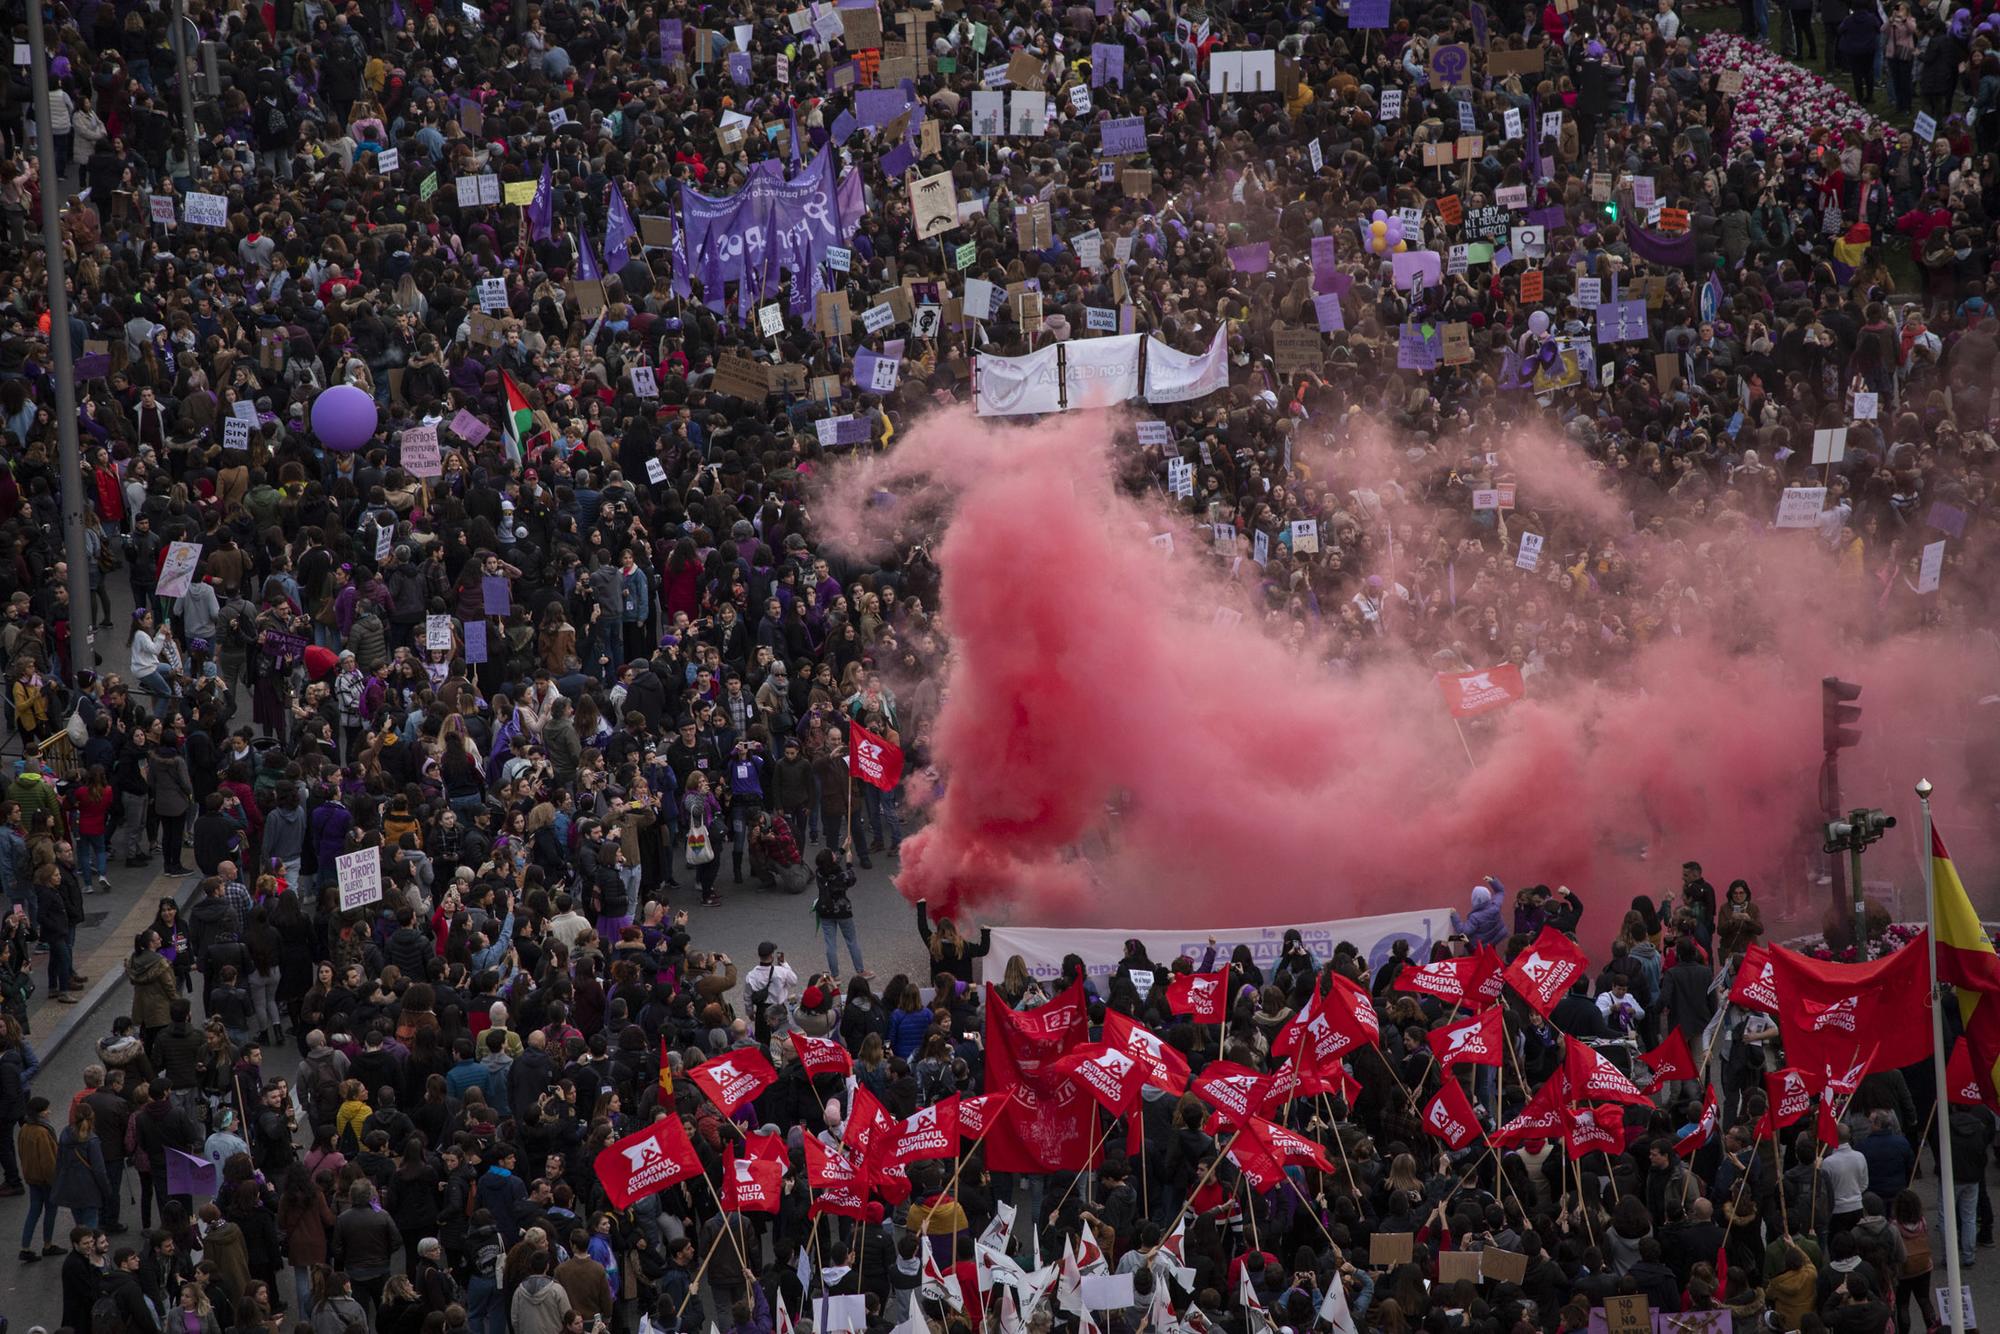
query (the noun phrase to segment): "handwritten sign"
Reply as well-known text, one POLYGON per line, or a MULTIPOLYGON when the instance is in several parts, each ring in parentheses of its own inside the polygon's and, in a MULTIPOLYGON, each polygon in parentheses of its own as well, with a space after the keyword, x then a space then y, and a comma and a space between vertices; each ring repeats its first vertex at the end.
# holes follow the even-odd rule
POLYGON ((341 911, 352 911, 380 901, 383 897, 379 849, 371 847, 339 855, 335 861, 341 911))

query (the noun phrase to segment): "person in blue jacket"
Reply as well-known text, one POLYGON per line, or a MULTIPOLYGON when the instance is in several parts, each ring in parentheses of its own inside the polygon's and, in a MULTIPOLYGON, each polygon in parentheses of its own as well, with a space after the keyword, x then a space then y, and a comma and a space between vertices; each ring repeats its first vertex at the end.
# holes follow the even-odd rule
POLYGON ((1509 935, 1503 911, 1504 888, 1496 878, 1489 877, 1471 889, 1470 913, 1462 920, 1455 911, 1451 916, 1455 930, 1466 934, 1475 945, 1486 944, 1498 949, 1504 946, 1509 935))

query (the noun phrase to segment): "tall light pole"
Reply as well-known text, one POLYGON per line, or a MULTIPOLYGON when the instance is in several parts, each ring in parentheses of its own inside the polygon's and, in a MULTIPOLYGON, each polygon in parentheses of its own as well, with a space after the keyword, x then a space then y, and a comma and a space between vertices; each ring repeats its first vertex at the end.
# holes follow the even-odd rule
POLYGON ((1950 1128, 1950 1097, 1944 1041, 1943 1000, 1938 974, 1936 871, 1931 804, 1932 784, 1925 778, 1915 785, 1923 816, 1922 854, 1925 874, 1929 976, 1933 1037, 1933 1064, 1937 1103, 1936 1110, 1940 1143, 1940 1206, 1946 1254, 1948 1318, 1953 1334, 1965 1334, 1965 1317, 1962 1308, 1958 1217, 1950 1128))
POLYGON ((72 683, 77 672, 93 666, 94 622, 88 581, 87 550, 83 518, 83 493, 69 305, 60 225, 62 185, 54 164, 48 49, 40 0, 27 0, 32 87, 36 120, 43 243, 48 286, 49 336, 56 393, 62 511, 69 606, 68 656, 72 683))
POLYGON ((170 24, 173 51, 176 58, 177 79, 187 153, 191 177, 200 166, 199 132, 194 110, 193 82, 191 52, 188 47, 187 21, 184 0, 173 0, 170 24))

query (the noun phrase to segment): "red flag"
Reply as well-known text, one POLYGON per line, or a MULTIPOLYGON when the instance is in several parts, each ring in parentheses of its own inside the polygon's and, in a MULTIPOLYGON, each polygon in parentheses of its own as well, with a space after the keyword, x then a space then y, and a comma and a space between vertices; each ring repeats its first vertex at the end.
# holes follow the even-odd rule
POLYGON ((1566 1081, 1560 1069, 1538 1088, 1514 1119, 1503 1126, 1491 1136, 1493 1142, 1504 1147, 1561 1137, 1566 1124, 1563 1114, 1566 1081))
POLYGON ((1718 1301, 1726 1303, 1728 1291, 1729 1268, 1725 1243, 1718 1247, 1715 1264, 1717 1279, 1716 1293, 1718 1301))
POLYGON ((960 1141, 957 1096, 921 1108, 908 1118, 893 1123, 887 1136, 883 1157, 887 1165, 902 1166, 914 1161, 957 1157, 960 1141))
POLYGON ((1573 941, 1553 927, 1545 926, 1530 948, 1521 953, 1505 971, 1505 982, 1542 1016, 1547 1017, 1566 993, 1587 971, 1588 959, 1573 941))
POLYGON ((1654 1092, 1671 1080, 1692 1080, 1698 1075, 1685 1035, 1679 1028, 1674 1028, 1662 1043, 1641 1057, 1652 1075, 1646 1089, 1647 1094, 1654 1092))
POLYGON ((2000 1110, 2000 1097, 1996 1097, 1994 1086, 1989 1073, 1983 1076, 1975 1061, 1971 1043, 1967 1040, 1960 1040, 1954 1047, 1948 1061, 1946 1079, 1950 1103, 1955 1105, 1982 1106, 2000 1110))
POLYGON ((1379 1041, 1380 1025, 1372 995, 1347 978, 1333 973, 1324 987, 1318 989, 1302 1010, 1281 1031, 1271 1047, 1274 1058, 1303 1050, 1303 1066, 1320 1067, 1379 1041))
POLYGON ((782 1169, 789 1170, 790 1158, 784 1137, 777 1133, 750 1132, 744 1136, 742 1157, 777 1163, 782 1169))
POLYGON ((702 1173, 700 1161, 678 1117, 662 1116, 645 1129, 610 1144, 594 1159, 594 1169, 615 1209, 623 1209, 682 1180, 702 1173))
POLYGON ((1504 1050, 1501 1008, 1495 1006, 1467 1019, 1432 1030, 1427 1035, 1427 1040, 1440 1066, 1448 1071, 1460 1063, 1496 1067, 1503 1063, 1504 1050))
POLYGON ((1144 1070, 1146 1081, 1176 1096, 1186 1092, 1190 1071, 1187 1060, 1179 1051, 1167 1044, 1148 1028, 1118 1011, 1108 1009, 1104 1015, 1103 1034, 1105 1042, 1137 1059, 1144 1070))
POLYGON ((1485 670, 1454 674, 1441 673, 1436 677, 1450 712, 1457 719, 1476 717, 1522 698, 1526 692, 1520 667, 1504 663, 1485 670))
POLYGON ((846 1152, 826 1147, 817 1136, 807 1136, 804 1141, 808 1184, 816 1193, 811 1208, 812 1215, 832 1214, 860 1219, 866 1216, 867 1196, 858 1162, 846 1152))
POLYGON ((1216 1109, 1225 1120, 1241 1124, 1264 1109, 1268 1085, 1265 1077, 1242 1065, 1224 1060, 1210 1062, 1190 1085, 1190 1091, 1216 1109))
POLYGON ((1787 1067, 1764 1075, 1769 1106, 1755 1129, 1759 1138, 1773 1134, 1793 1124, 1812 1109, 1820 1084, 1809 1071, 1795 1067, 1787 1067))
POLYGON ((1562 1074, 1567 1084, 1568 1101, 1618 1102, 1636 1105, 1650 1105, 1651 1100, 1605 1057, 1583 1040, 1573 1037, 1566 1039, 1562 1074))
POLYGON ((732 1151, 726 1162, 721 1200, 722 1209, 726 1212, 760 1212, 773 1214, 778 1213, 784 1167, 762 1158, 735 1157, 732 1151))
POLYGON ((1232 1137, 1224 1154, 1236 1166, 1255 1191, 1261 1194, 1274 1188, 1284 1180, 1283 1165, 1264 1143, 1246 1131, 1232 1137))
POLYGON ((741 1048, 712 1059, 688 1072, 688 1078, 703 1091, 725 1116, 730 1116, 776 1081, 776 1071, 762 1052, 753 1048, 741 1048))
POLYGON ((1711 1084, 1706 1087, 1703 1107, 1697 1122, 1689 1134, 1676 1142, 1675 1153, 1682 1158, 1690 1157, 1712 1140, 1719 1121, 1719 1109, 1715 1088, 1711 1084))
POLYGON ((849 772, 853 776, 883 791, 893 790, 900 780, 903 764, 903 750, 850 719, 849 758, 849 772))
POLYGON ((1284 1164, 1303 1163, 1325 1172, 1331 1172, 1334 1166, 1323 1145, 1280 1124, 1261 1118, 1253 1118, 1249 1131, 1260 1139, 1272 1155, 1284 1164))
POLYGON ((989 1170, 1004 1172, 1077 1172, 1090 1165, 1095 1104, 1073 1079, 1053 1067, 1065 1053, 1088 1041, 1088 1015, 1080 979, 1045 1005, 1031 1011, 1017 1012, 988 985, 985 1026, 985 1088, 994 1093, 1013 1093, 1018 1105, 992 1125, 985 1143, 989 1170))
POLYGON ((1008 1094, 986 1094, 960 1098, 957 1111, 961 1136, 974 1139, 984 1136, 995 1119, 1004 1113, 1011 1100, 1008 1094))
POLYGON ((876 1155, 895 1123, 886 1113, 872 1093, 864 1086, 857 1083, 853 1087, 851 1104, 841 1132, 841 1139, 854 1150, 859 1164, 864 1165, 870 1157, 876 1155))
POLYGON ((1816 961, 1781 947, 1769 952, 1775 971, 1775 990, 1783 1002, 1777 1013, 1787 1059, 1810 1071, 1848 1064, 1856 1051, 1875 1050, 1871 1069, 1900 1068, 1928 1058, 1930 1051, 1929 983, 1926 940, 1921 934, 1902 948, 1875 962, 1853 965, 1816 961))
POLYGON ((1166 990, 1169 1012, 1179 1015, 1190 1015, 1196 1024, 1222 1023, 1226 1017, 1228 1006, 1228 970, 1224 969, 1208 973, 1181 973, 1174 976, 1166 990))
POLYGON ((1622 1152, 1625 1142, 1622 1114, 1617 1107, 1579 1107, 1566 1112, 1565 1144, 1570 1157, 1579 1159, 1593 1152, 1602 1152, 1612 1155, 1622 1152))
POLYGON ((1768 946, 1753 942, 1746 949, 1736 971, 1729 1000, 1740 1007, 1770 1015, 1778 1014, 1780 1003, 1776 987, 1776 972, 1768 946))
POLYGON ((1069 1053, 1057 1064, 1057 1068, 1072 1076, 1081 1088, 1113 1116, 1121 1116, 1131 1109, 1145 1080, 1146 1071, 1139 1061, 1122 1050, 1101 1042, 1086 1044, 1069 1053))
POLYGON ((1455 1078, 1446 1078, 1438 1092, 1426 1105, 1423 1111, 1423 1120, 1426 1130, 1454 1151, 1466 1147, 1479 1137, 1481 1128, 1471 1103, 1455 1078))
POLYGON ((846 1074, 852 1071, 852 1058, 847 1049, 834 1039, 808 1035, 794 1027, 789 1033, 790 1040, 809 1077, 817 1077, 824 1074, 846 1074))
POLYGON ((673 1090, 673 1082, 669 1058, 670 1050, 668 1039, 663 1036, 660 1040, 660 1057, 658 1074, 659 1102, 670 1107, 670 1101, 673 1090))
POLYGON ((1395 990, 1426 994, 1450 1003, 1472 1006, 1496 1002, 1504 985, 1502 962, 1490 946, 1483 945, 1472 955, 1447 959, 1424 965, 1403 968, 1393 984, 1395 990))
POLYGON ((1840 1099, 1852 1095, 1865 1077, 1872 1057, 1872 1051, 1870 1057, 1858 1057, 1845 1073, 1837 1073, 1833 1066, 1826 1067, 1823 1082, 1818 1095, 1819 1106, 1816 1129, 1820 1142, 1828 1146, 1838 1142, 1838 1119, 1834 1110, 1840 1099))

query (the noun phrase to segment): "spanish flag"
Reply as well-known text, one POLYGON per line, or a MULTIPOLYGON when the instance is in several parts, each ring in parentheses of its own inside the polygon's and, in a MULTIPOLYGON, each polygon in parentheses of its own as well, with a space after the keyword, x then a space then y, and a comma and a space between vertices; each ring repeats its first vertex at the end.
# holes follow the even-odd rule
POLYGON ((1939 979, 1958 987, 1961 1016, 1969 1025, 1984 993, 2000 992, 2000 956, 1974 909, 1938 831, 1932 827, 1932 850, 1939 979))
POLYGON ((1975 911, 1939 834, 1932 828, 1934 911, 1939 979, 1955 986, 1966 1037, 1965 1080, 1956 1081, 1955 1088, 1971 1082, 1981 1102, 2000 1103, 2000 1014, 2000 972, 2000 956, 1975 911))

